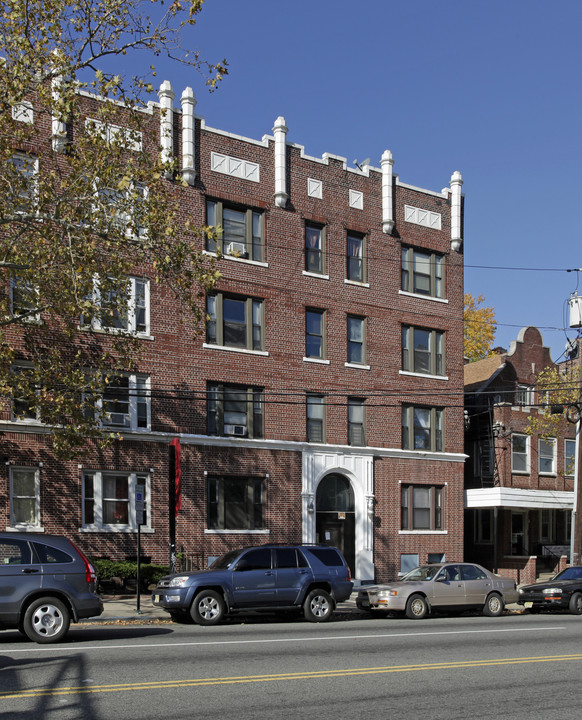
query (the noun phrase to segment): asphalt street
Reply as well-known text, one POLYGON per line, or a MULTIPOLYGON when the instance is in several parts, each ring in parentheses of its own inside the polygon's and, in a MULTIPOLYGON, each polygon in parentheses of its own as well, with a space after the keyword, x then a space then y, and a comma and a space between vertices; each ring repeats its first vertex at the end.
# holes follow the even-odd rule
POLYGON ((310 624, 299 619, 237 618, 212 629, 153 620, 141 623, 119 621, 73 626, 67 642, 57 646, 38 646, 11 630, 0 635, 0 717, 12 720, 39 718, 99 720, 158 718, 248 719, 369 717, 428 718, 432 720, 466 718, 556 719, 572 712, 579 702, 579 678, 582 671, 582 618, 564 614, 483 616, 434 617, 419 621, 372 618, 346 614, 327 624, 310 624))

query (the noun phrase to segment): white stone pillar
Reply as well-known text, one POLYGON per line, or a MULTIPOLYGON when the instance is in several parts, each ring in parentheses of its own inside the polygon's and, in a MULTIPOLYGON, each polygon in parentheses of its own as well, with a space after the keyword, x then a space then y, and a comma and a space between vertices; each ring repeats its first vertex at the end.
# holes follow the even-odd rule
POLYGON ((394 228, 393 205, 393 166, 394 162, 392 154, 389 150, 385 150, 381 159, 382 181, 382 228, 384 233, 391 234, 394 228))
MULTIPOLYGON (((61 113, 56 113, 53 108, 52 121, 52 147, 55 152, 63 152, 66 146, 66 122, 63 121, 61 113)), ((53 101, 58 108, 61 97, 61 90, 62 76, 53 77, 51 89, 53 101)))
MULTIPOLYGON (((161 109, 160 118, 160 143, 162 148, 161 157, 163 163, 170 163, 174 160, 173 149, 173 101, 175 96, 170 81, 164 81, 160 87, 158 94, 159 96, 161 109)), ((169 178, 172 174, 170 170, 166 170, 166 177, 169 178)))
POLYGON ((463 240, 462 235, 461 200, 461 190, 463 183, 462 176, 459 171, 455 171, 451 177, 450 185, 451 189, 451 249, 457 252, 461 249, 463 240))
POLYGON ((195 162, 195 117, 194 113, 196 104, 196 100, 192 88, 188 87, 183 91, 181 98, 182 114, 182 176, 185 182, 193 186, 196 177, 195 162))
POLYGON ((275 122, 273 130, 275 141, 274 151, 275 153, 275 193, 274 195, 275 203, 278 207, 285 208, 288 199, 288 195, 286 191, 286 135, 288 131, 283 116, 279 116, 275 122))

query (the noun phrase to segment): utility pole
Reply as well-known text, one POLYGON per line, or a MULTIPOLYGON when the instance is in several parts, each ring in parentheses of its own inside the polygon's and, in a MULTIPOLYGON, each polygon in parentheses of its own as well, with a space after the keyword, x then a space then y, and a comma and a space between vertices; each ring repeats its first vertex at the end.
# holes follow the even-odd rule
MULTIPOLYGON (((582 523, 579 519, 579 510, 582 506, 582 484, 581 480, 582 462, 582 440, 581 436, 582 426, 582 417, 579 416, 576 428, 576 464, 574 478, 574 493, 571 529, 571 552, 570 565, 582 565, 582 523)), ((582 401, 582 349, 579 337, 578 339, 579 396, 578 403, 582 401)))

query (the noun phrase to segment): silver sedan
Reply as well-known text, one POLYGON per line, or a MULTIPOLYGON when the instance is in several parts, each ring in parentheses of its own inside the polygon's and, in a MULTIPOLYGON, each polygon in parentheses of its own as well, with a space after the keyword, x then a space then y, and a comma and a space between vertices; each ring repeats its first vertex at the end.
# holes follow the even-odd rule
POLYGON ((476 564, 464 563, 435 563, 420 566, 412 570, 398 581, 386 584, 361 587, 357 599, 357 605, 361 610, 382 611, 386 613, 405 613, 408 618, 419 619, 434 611, 462 611, 468 609, 477 609, 489 616, 498 616, 502 614, 506 604, 516 602, 518 597, 515 580, 497 575, 476 564))

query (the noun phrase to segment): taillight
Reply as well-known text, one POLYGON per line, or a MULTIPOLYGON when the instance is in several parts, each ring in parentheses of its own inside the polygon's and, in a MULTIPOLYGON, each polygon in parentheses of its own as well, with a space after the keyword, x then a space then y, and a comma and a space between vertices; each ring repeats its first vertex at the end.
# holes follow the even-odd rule
POLYGON ((349 566, 347 568, 347 580, 350 581, 351 581, 351 572, 349 566))
POLYGON ((69 540, 70 543, 78 554, 82 560, 85 568, 86 581, 89 585, 96 580, 96 573, 94 568, 89 561, 85 555, 73 542, 69 540))

